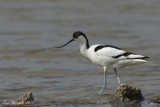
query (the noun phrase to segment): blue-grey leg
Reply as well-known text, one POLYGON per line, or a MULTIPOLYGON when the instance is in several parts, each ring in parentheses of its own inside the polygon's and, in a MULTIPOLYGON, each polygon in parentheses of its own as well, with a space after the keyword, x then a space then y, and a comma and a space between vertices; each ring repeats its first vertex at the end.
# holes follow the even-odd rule
POLYGON ((114 69, 116 76, 118 83, 118 84, 122 83, 120 81, 120 78, 119 77, 116 69, 114 69))
POLYGON ((104 90, 106 87, 107 89, 107 71, 105 66, 104 69, 104 85, 102 87, 101 91, 98 93, 101 94, 104 90))

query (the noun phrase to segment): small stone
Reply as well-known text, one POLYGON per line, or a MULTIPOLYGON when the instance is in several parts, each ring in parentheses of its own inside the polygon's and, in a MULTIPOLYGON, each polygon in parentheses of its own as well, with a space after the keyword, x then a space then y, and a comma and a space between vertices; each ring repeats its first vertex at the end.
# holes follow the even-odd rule
POLYGON ((34 98, 32 92, 29 92, 25 94, 17 99, 18 100, 13 101, 13 104, 18 105, 23 104, 27 105, 25 104, 33 104, 34 102, 34 98))
POLYGON ((40 106, 36 106, 24 105, 3 105, 0 107, 38 107, 40 106))
POLYGON ((148 103, 148 104, 153 105, 160 105, 160 98, 155 98, 157 99, 151 99, 148 103))
POLYGON ((134 86, 123 83, 119 85, 118 85, 116 89, 115 90, 114 96, 113 100, 116 101, 120 102, 131 101, 138 102, 136 103, 143 101, 144 99, 144 98, 141 93, 141 90, 138 88, 134 86))

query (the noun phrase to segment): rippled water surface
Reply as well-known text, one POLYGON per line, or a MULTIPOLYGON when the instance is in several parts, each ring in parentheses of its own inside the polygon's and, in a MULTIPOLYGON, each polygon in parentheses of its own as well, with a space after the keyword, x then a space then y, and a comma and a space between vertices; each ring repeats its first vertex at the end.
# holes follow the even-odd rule
POLYGON ((79 50, 78 43, 74 42, 62 49, 54 49, 52 47, 61 45, 70 40, 74 31, 81 30, 87 35, 91 44, 99 43, 115 45, 124 49, 145 55, 151 57, 148 63, 142 65, 132 66, 118 71, 122 82, 124 82, 135 85, 141 88, 143 94, 146 99, 141 106, 146 107, 147 100, 155 96, 160 96, 160 56, 160 0, 134 0, 130 1, 126 0, 75 0, 1 0, 0 3, 0 85, 0 100, 1 104, 5 100, 10 101, 29 91, 33 92, 36 102, 40 103, 40 105, 48 105, 53 106, 55 102, 64 103, 70 102, 79 104, 94 103, 106 103, 105 106, 112 107, 109 103, 117 83, 114 72, 108 72, 108 88, 104 93, 106 95, 98 95, 103 83, 103 71, 102 67, 96 66, 91 63, 80 55, 79 50))

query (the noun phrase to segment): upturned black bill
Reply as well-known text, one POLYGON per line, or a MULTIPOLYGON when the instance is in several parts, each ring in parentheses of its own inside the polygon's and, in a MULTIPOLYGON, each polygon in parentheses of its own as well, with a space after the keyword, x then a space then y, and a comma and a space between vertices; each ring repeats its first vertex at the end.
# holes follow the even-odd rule
POLYGON ((70 41, 63 45, 59 47, 54 47, 57 48, 61 48, 65 46, 71 42, 75 40, 73 39, 70 40, 70 41))

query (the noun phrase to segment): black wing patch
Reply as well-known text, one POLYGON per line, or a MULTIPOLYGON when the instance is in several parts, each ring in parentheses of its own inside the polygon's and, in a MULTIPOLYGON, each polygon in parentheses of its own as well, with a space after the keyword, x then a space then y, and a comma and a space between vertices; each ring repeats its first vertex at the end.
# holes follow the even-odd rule
POLYGON ((123 50, 120 48, 115 46, 109 45, 99 45, 101 46, 97 46, 94 50, 95 52, 103 48, 108 47, 114 48, 119 50, 123 50))
POLYGON ((149 58, 151 57, 145 56, 138 58, 126 58, 129 59, 143 59, 144 60, 149 58))
MULTIPOLYGON (((133 55, 137 55, 137 54, 130 52, 125 52, 125 53, 115 56, 112 57, 114 58, 118 58, 122 56, 128 56, 132 54, 133 55)), ((143 57, 131 58, 126 58, 129 59, 148 59, 150 57, 146 56, 141 56, 143 57)))
POLYGON ((120 54, 116 56, 113 56, 113 58, 118 58, 122 56, 128 56, 132 54, 137 55, 131 52, 126 52, 121 54, 120 54))

